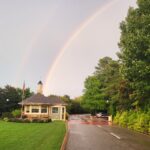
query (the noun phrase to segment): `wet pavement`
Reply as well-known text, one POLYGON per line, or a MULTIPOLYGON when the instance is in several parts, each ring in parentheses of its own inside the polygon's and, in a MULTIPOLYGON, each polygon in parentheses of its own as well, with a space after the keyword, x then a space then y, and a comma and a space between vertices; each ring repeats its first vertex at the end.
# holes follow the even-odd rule
POLYGON ((149 150, 150 148, 150 136, 145 135, 138 133, 133 132, 126 129, 113 126, 104 118, 105 119, 90 118, 90 116, 88 115, 72 115, 69 120, 68 123, 69 133, 69 137, 66 150, 149 150))

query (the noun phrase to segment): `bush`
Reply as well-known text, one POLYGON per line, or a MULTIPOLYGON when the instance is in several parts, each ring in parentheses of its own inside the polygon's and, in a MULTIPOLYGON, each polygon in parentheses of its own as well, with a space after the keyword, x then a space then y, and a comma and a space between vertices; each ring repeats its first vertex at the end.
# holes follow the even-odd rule
POLYGON ((46 120, 49 122, 52 122, 52 120, 50 119, 46 120))
POLYGON ((149 135, 150 133, 150 123, 149 121, 148 133, 149 135))
POLYGON ((32 121, 26 118, 27 119, 15 118, 10 118, 8 119, 8 118, 4 120, 6 121, 19 123, 48 123, 53 121, 50 119, 42 119, 44 120, 38 119, 33 119, 32 121))
POLYGON ((21 110, 19 109, 17 109, 13 111, 12 112, 13 117, 17 118, 21 116, 21 110))
POLYGON ((126 111, 122 113, 119 119, 119 125, 124 126, 122 127, 127 127, 128 119, 128 112, 126 111))
POLYGON ((37 123, 41 120, 38 119, 32 119, 32 123, 37 123))
POLYGON ((24 123, 29 123, 32 122, 28 119, 25 119, 15 118, 11 118, 7 121, 11 122, 24 123))
POLYGON ((26 115, 22 115, 22 119, 26 119, 28 117, 26 115))
POLYGON ((119 119, 121 114, 118 112, 117 112, 116 116, 115 116, 113 121, 114 121, 115 124, 119 124, 119 119))
POLYGON ((150 117, 149 115, 142 112, 139 112, 137 116, 137 120, 135 124, 134 125, 134 130, 144 133, 148 133, 149 128, 148 130, 149 127, 150 117))
POLYGON ((24 119, 23 122, 26 123, 30 123, 32 122, 28 119, 24 119))
POLYGON ((133 111, 129 111, 128 116, 128 120, 127 127, 130 129, 134 129, 134 126, 137 121, 137 113, 133 111))
POLYGON ((125 111, 121 113, 117 112, 117 113, 114 119, 114 123, 117 124, 118 124, 123 127, 126 127, 133 130, 144 133, 150 134, 150 116, 149 112, 140 111, 136 111, 130 110, 132 111, 125 111))
POLYGON ((2 113, 1 119, 2 117, 2 119, 7 118, 12 118, 13 117, 11 113, 9 112, 6 112, 2 113))
POLYGON ((8 122, 10 120, 6 117, 2 119, 5 121, 8 122))
POLYGON ((53 121, 50 119, 34 119, 33 118, 32 123, 48 123, 53 121))

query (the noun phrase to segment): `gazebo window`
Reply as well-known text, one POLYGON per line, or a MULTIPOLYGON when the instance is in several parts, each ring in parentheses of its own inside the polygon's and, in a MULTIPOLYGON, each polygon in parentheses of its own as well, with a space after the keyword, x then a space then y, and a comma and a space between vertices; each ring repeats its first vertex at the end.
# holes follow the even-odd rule
POLYGON ((47 106, 41 106, 41 113, 47 113, 47 106))
POLYGON ((53 107, 52 109, 52 113, 58 113, 58 107, 53 107))
POLYGON ((32 106, 32 113, 39 113, 39 106, 32 106))

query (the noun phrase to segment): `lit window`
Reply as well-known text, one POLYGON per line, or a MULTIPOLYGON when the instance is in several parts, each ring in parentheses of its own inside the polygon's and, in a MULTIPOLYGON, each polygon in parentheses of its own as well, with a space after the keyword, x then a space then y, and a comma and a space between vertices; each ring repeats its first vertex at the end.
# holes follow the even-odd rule
POLYGON ((53 107, 52 109, 52 113, 58 113, 58 107, 53 107))
POLYGON ((37 106, 32 106, 32 113, 39 113, 39 107, 37 106))
POLYGON ((47 113, 47 106, 42 106, 41 109, 41 113, 47 113))

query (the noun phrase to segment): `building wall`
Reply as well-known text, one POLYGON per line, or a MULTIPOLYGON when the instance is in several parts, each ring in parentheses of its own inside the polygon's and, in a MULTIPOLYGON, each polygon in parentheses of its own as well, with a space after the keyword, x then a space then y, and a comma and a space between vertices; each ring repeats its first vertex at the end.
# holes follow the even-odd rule
POLYGON ((40 105, 33 105, 27 106, 28 105, 24 106, 24 110, 23 114, 27 116, 29 118, 42 118, 40 119, 45 118, 51 118, 53 120, 65 120, 66 112, 66 107, 61 105, 51 106, 45 106, 47 107, 47 111, 46 113, 42 113, 41 110, 42 106, 40 105), (39 109, 39 112, 32 112, 33 109, 39 109))

